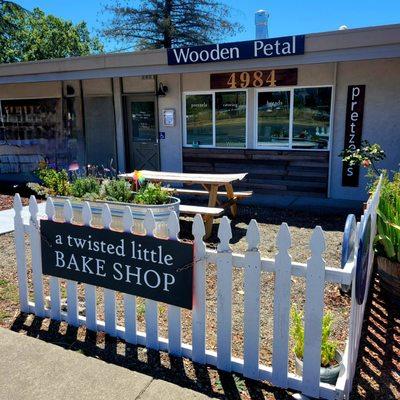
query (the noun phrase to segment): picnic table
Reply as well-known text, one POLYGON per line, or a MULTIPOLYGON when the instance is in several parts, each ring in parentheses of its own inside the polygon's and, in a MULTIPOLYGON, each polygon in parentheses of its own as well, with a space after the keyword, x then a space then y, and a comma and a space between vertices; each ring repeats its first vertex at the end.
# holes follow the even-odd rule
MULTIPOLYGON (((238 199, 252 195, 252 191, 244 192, 234 192, 232 183, 243 180, 248 173, 219 174, 187 173, 141 170, 142 175, 147 181, 162 183, 177 183, 189 185, 198 185, 202 186, 204 190, 193 190, 181 188, 167 188, 172 192, 191 195, 204 195, 208 196, 208 207, 184 206, 183 204, 180 211, 193 214, 198 213, 202 214, 205 220, 206 238, 210 236, 214 217, 220 215, 226 207, 230 207, 233 218, 237 216, 237 203, 238 199), (219 197, 227 197, 227 202, 223 203, 219 200, 219 197), (225 191, 218 191, 221 187, 225 188, 225 191)), ((130 180, 133 180, 133 173, 128 173, 124 174, 120 174, 119 177, 130 180)))

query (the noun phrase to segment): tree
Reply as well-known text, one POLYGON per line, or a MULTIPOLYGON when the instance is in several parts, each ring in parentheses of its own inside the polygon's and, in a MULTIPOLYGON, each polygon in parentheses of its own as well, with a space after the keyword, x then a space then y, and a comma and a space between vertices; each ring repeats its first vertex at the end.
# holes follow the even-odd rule
POLYGON ((28 61, 86 55, 103 51, 102 45, 97 37, 91 38, 85 21, 74 25, 71 21, 67 21, 51 15, 46 15, 40 8, 36 8, 31 12, 21 12, 13 13, 10 18, 11 13, 5 13, 5 16, 11 19, 13 24, 17 26, 17 29, 11 29, 7 27, 8 33, 5 39, 4 51, 0 50, 0 62, 7 62, 28 61))
POLYGON ((105 6, 105 10, 109 12, 112 17, 106 24, 102 32, 105 37, 128 43, 140 49, 159 48, 165 48, 194 45, 214 42, 225 36, 230 35, 242 30, 242 26, 238 22, 231 22, 231 9, 217 0, 141 0, 136 8, 128 4, 124 6, 119 2, 105 6))

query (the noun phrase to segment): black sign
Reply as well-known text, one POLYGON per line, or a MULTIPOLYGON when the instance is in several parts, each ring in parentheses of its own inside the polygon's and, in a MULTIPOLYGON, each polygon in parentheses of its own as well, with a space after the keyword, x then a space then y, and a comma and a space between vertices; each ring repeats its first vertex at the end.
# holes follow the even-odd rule
POLYGON ((304 35, 293 36, 265 39, 219 44, 214 44, 179 48, 167 49, 168 65, 192 64, 211 62, 236 61, 237 60, 266 58, 297 55, 304 54, 304 35))
MULTIPOLYGON (((365 85, 353 85, 348 87, 346 114, 345 139, 344 146, 345 149, 354 150, 360 147, 361 143, 365 94, 365 85)), ((342 186, 358 187, 359 183, 359 166, 350 166, 349 163, 343 162, 342 179, 342 186)))
POLYGON ((192 308, 192 278, 193 244, 170 240, 164 240, 146 236, 140 236, 127 233, 44 220, 41 223, 41 234, 42 266, 43 274, 94 285, 190 309, 192 308))

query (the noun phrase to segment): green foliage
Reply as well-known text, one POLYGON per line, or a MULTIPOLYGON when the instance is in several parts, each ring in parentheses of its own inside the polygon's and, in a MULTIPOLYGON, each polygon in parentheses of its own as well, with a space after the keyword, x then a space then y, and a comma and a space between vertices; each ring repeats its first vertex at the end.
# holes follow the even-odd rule
POLYGON ((377 211, 377 235, 375 238, 375 249, 378 254, 395 262, 400 262, 400 171, 394 174, 392 182, 389 178, 387 173, 385 173, 382 184, 380 199, 377 211))
POLYGON ((104 180, 101 186, 100 193, 100 198, 110 201, 125 202, 132 202, 134 195, 128 182, 122 179, 112 179, 110 180, 104 180))
POLYGON ((100 193, 100 183, 96 178, 88 176, 90 177, 81 177, 74 180, 71 185, 71 195, 78 198, 91 199, 98 198, 100 193))
POLYGON ((104 48, 97 37, 91 38, 86 23, 82 22, 75 24, 52 15, 46 15, 41 9, 36 8, 31 12, 26 12, 19 10, 13 10, 5 9, 4 3, 0 8, 3 21, 13 21, 0 28, 0 32, 4 30, 0 40, 0 62, 8 62, 29 61, 56 58, 60 58, 85 55, 102 52, 104 48))
POLYGON ((63 169, 59 171, 46 166, 37 170, 36 173, 42 184, 28 184, 28 186, 38 194, 46 196, 66 196, 70 195, 71 191, 71 184, 70 184, 67 171, 63 169))
POLYGON ((166 204, 170 202, 170 197, 169 193, 165 190, 163 190, 160 184, 151 183, 147 183, 147 184, 141 187, 136 194, 134 198, 134 204, 157 205, 166 204))
POLYGON ((231 8, 226 4, 216 0, 142 0, 133 6, 115 1, 105 6, 105 10, 111 14, 111 19, 106 23, 102 33, 106 38, 118 40, 141 49, 165 48, 213 43, 226 36, 231 36, 243 29, 241 24, 231 21, 231 8))
MULTIPOLYGON (((322 321, 322 330, 321 353, 321 366, 326 367, 330 365, 334 361, 337 348, 337 345, 334 341, 330 340, 333 318, 330 312, 324 314, 322 321)), ((291 332, 294 342, 294 353, 299 359, 303 359, 304 353, 304 334, 303 313, 299 311, 294 307, 291 310, 291 317, 292 321, 291 332)))

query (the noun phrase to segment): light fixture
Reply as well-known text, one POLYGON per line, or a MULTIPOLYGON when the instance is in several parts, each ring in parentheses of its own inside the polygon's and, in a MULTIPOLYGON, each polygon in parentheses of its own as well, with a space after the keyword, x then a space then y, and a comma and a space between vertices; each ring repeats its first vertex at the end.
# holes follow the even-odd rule
POLYGON ((168 91, 168 87, 161 82, 160 82, 158 86, 158 88, 156 94, 158 96, 165 96, 168 91))

